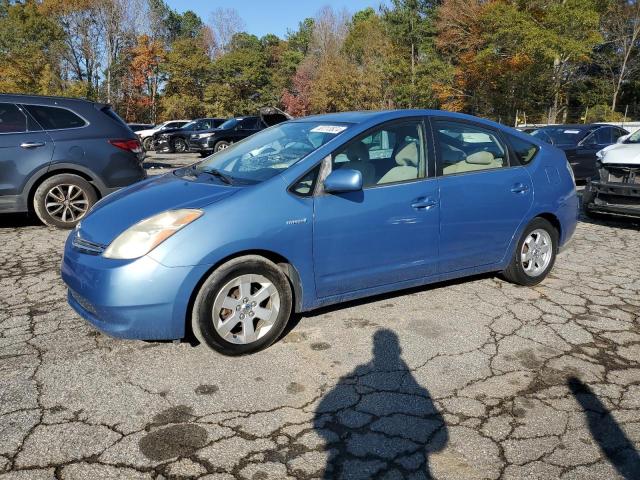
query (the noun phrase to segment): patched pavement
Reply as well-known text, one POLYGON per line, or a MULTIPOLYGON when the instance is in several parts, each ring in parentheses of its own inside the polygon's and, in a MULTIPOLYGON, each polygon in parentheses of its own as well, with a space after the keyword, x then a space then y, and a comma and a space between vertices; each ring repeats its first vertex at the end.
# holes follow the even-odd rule
MULTIPOLYGON (((241 358, 224 358, 199 345, 115 340, 98 333, 69 309, 58 269, 66 232, 46 228, 13 215, 0 221, 0 479, 159 479, 163 478, 252 479, 370 478, 507 479, 589 479, 640 478, 640 222, 581 222, 569 249, 559 257, 553 273, 542 285, 532 288, 517 287, 490 276, 451 282, 330 308, 302 316, 284 338, 263 353, 241 358)), ((161 168, 195 160, 167 156, 152 159, 161 168)))

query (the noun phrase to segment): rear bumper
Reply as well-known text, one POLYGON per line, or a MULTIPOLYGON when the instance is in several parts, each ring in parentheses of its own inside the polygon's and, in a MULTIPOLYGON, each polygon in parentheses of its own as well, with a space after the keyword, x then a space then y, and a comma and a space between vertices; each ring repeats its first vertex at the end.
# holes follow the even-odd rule
POLYGON ((203 139, 189 139, 188 143, 190 152, 205 152, 212 151, 212 147, 209 146, 209 138, 203 139))
POLYGON ((598 181, 591 181, 587 183, 583 196, 583 204, 584 208, 594 212, 606 212, 640 216, 640 184, 613 183, 598 181))

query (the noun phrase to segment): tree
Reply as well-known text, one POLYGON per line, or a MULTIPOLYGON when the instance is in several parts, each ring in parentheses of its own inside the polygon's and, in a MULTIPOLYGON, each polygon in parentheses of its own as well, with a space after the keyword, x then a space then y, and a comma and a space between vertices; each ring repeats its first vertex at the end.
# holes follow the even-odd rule
POLYGON ((640 3, 636 0, 610 0, 602 18, 602 28, 604 43, 597 53, 597 62, 605 70, 611 84, 611 111, 615 112, 620 92, 624 84, 640 67, 640 62, 638 52, 640 48, 640 3))
POLYGON ((63 31, 56 23, 41 12, 38 3, 33 0, 29 0, 23 3, 18 2, 14 3, 3 0, 0 4, 0 92, 52 94, 60 91, 62 87, 60 79, 60 64, 63 45, 63 31))
POLYGON ((211 13, 207 27, 207 38, 212 58, 216 58, 228 53, 231 42, 234 36, 242 31, 245 27, 244 22, 236 9, 218 7, 211 13))

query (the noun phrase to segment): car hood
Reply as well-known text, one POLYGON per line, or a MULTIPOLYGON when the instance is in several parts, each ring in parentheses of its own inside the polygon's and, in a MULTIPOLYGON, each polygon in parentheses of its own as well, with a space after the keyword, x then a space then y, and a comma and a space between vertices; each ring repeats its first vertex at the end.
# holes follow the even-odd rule
POLYGON ((634 165, 640 165, 640 144, 629 144, 622 143, 610 145, 599 152, 600 159, 603 164, 634 165))
POLYGON ((109 195, 95 205, 88 216, 83 219, 80 224, 81 235, 85 240, 106 246, 112 242, 116 237, 128 228, 141 221, 163 211, 184 208, 202 208, 232 195, 243 188, 217 184, 216 180, 209 176, 203 175, 196 177, 179 177, 174 172, 143 181, 109 195))

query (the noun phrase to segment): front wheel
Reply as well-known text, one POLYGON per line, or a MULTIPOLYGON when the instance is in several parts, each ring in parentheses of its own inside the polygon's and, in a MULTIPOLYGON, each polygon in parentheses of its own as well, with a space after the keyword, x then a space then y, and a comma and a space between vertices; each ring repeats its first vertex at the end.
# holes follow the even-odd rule
POLYGON ((70 174, 60 174, 47 179, 36 189, 33 200, 33 206, 36 214, 43 223, 49 226, 68 229, 72 228, 86 215, 97 199, 95 191, 91 184, 81 176, 70 174))
POLYGON ((543 281, 549 273, 554 265, 558 246, 558 233, 551 223, 542 218, 535 218, 526 228, 519 241, 509 265, 503 272, 503 276, 510 282, 525 286, 533 286, 543 281))
POLYGON ((142 144, 143 147, 145 151, 149 151, 152 150, 153 145, 153 141, 152 137, 147 137, 143 139, 142 144))
POLYGON ((216 152, 216 153, 222 150, 229 148, 229 147, 231 144, 229 142, 225 141, 219 141, 215 144, 214 148, 214 152, 216 152))
POLYGON ((178 153, 183 153, 185 152, 189 149, 185 140, 181 138, 176 138, 173 142, 173 152, 178 153))
POLYGON ((197 339, 208 347, 225 355, 241 355, 256 352, 269 346, 280 336, 288 321, 292 310, 292 291, 287 277, 276 265, 263 257, 255 256, 244 256, 230 261, 214 271, 204 283, 198 293, 194 303, 192 314, 192 329, 197 339))

